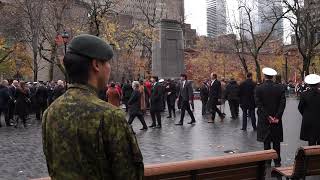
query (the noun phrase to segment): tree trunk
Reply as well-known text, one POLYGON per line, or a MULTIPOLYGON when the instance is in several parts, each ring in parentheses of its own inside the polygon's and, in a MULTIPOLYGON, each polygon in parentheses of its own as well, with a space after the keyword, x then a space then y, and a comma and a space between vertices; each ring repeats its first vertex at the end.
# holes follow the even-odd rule
POLYGON ((50 82, 53 81, 54 69, 54 64, 50 63, 49 72, 49 80, 50 82))
POLYGON ((261 69, 258 59, 258 57, 254 57, 254 59, 256 67, 256 76, 258 83, 262 83, 261 73, 261 69))
POLYGON ((244 70, 246 76, 249 72, 248 67, 246 63, 246 59, 243 57, 239 57, 240 60, 244 70))
POLYGON ((37 78, 38 74, 38 68, 39 70, 38 66, 37 57, 37 53, 35 50, 33 53, 33 81, 36 82, 37 82, 38 78, 37 80, 38 76, 37 78))
POLYGON ((309 75, 310 71, 308 70, 310 69, 311 57, 305 57, 307 58, 303 58, 303 70, 301 74, 302 79, 306 78, 304 77, 308 75, 309 75))

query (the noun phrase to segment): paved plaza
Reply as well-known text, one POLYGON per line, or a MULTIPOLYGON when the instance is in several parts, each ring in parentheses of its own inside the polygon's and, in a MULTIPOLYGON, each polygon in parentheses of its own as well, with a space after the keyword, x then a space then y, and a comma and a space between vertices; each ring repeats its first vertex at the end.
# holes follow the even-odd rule
MULTIPOLYGON (((134 122, 133 126, 143 154, 145 164, 179 161, 184 160, 204 158, 214 156, 228 155, 224 151, 232 150, 237 153, 261 150, 263 149, 263 144, 256 141, 256 132, 252 131, 252 127, 248 126, 248 132, 240 131, 241 125, 241 120, 231 120, 228 106, 225 106, 227 117, 222 123, 218 118, 215 124, 208 124, 207 121, 210 116, 204 117, 201 114, 201 101, 195 101, 195 115, 197 122, 194 126, 186 123, 190 121, 188 114, 186 117, 184 126, 176 126, 173 124, 179 120, 180 113, 177 113, 176 119, 167 119, 167 113, 162 114, 163 120, 163 129, 150 129, 147 131, 140 131, 141 125, 137 118, 134 122)), ((0 128, 0 180, 22 180, 48 176, 44 156, 42 151, 41 128, 40 122, 35 121, 33 116, 30 116, 29 125, 27 129, 22 128, 18 129, 4 127, 0 128)), ((282 161, 283 165, 289 165, 293 163, 296 149, 302 145, 308 144, 299 140, 301 117, 297 110, 298 102, 294 97, 287 100, 287 107, 284 116, 284 141, 281 146, 282 148, 282 161)), ((148 125, 151 124, 150 114, 146 116, 148 125)), ((320 179, 319 177, 311 179, 320 179)))

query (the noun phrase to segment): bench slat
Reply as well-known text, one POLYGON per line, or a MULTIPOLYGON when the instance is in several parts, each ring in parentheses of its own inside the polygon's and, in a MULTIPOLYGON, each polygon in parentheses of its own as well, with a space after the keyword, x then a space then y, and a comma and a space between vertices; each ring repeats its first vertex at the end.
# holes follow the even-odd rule
POLYGON ((174 173, 186 171, 196 170, 227 166, 240 164, 244 164, 248 163, 269 160, 278 158, 277 157, 277 153, 273 150, 268 150, 264 151, 260 151, 247 153, 243 153, 234 155, 230 155, 210 158, 206 159, 196 160, 184 161, 178 162, 166 163, 151 165, 146 165, 145 168, 145 176, 152 176, 157 175, 174 173))

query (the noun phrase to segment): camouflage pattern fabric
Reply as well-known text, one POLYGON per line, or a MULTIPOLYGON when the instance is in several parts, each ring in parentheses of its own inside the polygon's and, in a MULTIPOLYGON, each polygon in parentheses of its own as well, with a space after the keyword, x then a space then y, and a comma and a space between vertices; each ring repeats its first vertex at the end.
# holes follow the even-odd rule
POLYGON ((76 84, 70 86, 66 92, 50 105, 43 115, 42 133, 43 135, 43 148, 46 159, 49 174, 53 180, 121 180, 129 180, 142 179, 144 171, 143 159, 136 139, 132 129, 126 122, 124 113, 119 109, 97 98, 97 92, 94 88, 83 85, 76 84))

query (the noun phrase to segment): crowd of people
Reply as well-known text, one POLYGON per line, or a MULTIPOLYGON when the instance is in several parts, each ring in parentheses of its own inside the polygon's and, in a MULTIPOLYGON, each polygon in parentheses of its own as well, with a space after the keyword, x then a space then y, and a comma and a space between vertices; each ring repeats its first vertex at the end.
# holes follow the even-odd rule
MULTIPOLYGON (((112 83, 106 86, 110 76, 111 66, 109 62, 113 56, 112 47, 99 37, 84 34, 75 37, 71 41, 63 61, 70 83, 67 91, 50 105, 45 112, 42 119, 42 127, 43 149, 46 159, 49 175, 54 179, 143 179, 144 171, 143 157, 132 129, 129 125, 133 122, 136 117, 141 121, 142 126, 141 130, 149 129, 144 119, 146 110, 150 110, 152 121, 150 128, 162 128, 161 112, 165 109, 166 101, 170 118, 175 117, 175 105, 181 110, 180 121, 175 125, 182 126, 184 122, 185 111, 189 113, 191 121, 187 124, 195 124, 196 120, 192 112, 194 95, 191 81, 189 81, 186 74, 182 74, 179 81, 159 79, 156 75, 144 82, 128 82, 124 84, 112 83), (127 121, 125 113, 119 108, 121 101, 125 104, 126 110, 129 114, 129 123, 127 121)), ((226 116, 222 108, 217 108, 228 100, 232 118, 237 119, 239 115, 239 105, 243 110, 243 123, 242 130, 246 130, 247 118, 251 119, 253 129, 257 131, 257 140, 264 143, 264 149, 275 149, 279 157, 274 160, 275 166, 281 166, 280 144, 283 140, 283 133, 282 118, 286 104, 286 86, 273 80, 278 73, 269 67, 262 70, 264 77, 264 83, 257 85, 252 79, 252 73, 247 73, 247 79, 239 84, 233 79, 226 83, 219 81, 217 74, 212 73, 209 80, 205 81, 201 90, 202 112, 204 116, 209 112, 211 116, 209 123, 215 123, 217 113, 222 121, 226 116), (258 122, 256 120, 255 108, 257 108, 258 122)), ((314 145, 320 144, 320 121, 318 120, 320 113, 317 109, 320 104, 320 93, 319 88, 320 76, 312 74, 306 77, 305 82, 309 86, 300 95, 299 110, 303 116, 300 138, 314 145)), ((22 93, 29 91, 21 85, 22 93)))
MULTIPOLYGON (((0 85, 0 112, 2 116, 3 114, 5 124, 7 127, 11 126, 18 127, 20 122, 22 122, 23 126, 27 128, 27 120, 29 115, 33 113, 36 115, 36 119, 40 121, 45 110, 51 103, 65 92, 65 84, 61 79, 56 82, 28 82, 13 80, 3 80, 0 85)), ((1 115, 0 117, 0 127, 2 127, 1 121, 1 115)))

